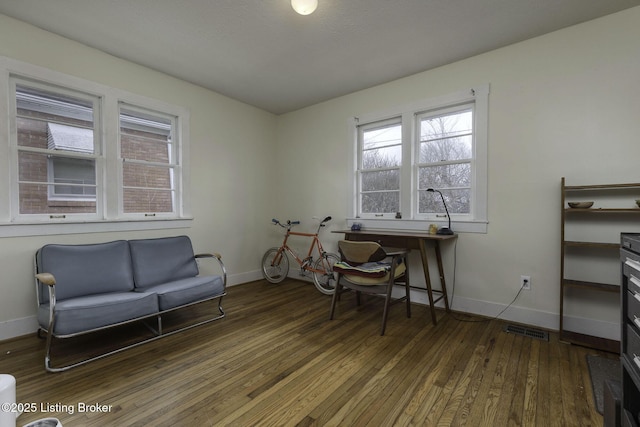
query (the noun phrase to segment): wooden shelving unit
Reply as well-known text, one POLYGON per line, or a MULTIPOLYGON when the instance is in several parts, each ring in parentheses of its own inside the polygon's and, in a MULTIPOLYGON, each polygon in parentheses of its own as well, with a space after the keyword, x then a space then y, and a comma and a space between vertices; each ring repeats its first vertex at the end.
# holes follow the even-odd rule
POLYGON ((623 228, 631 222, 640 220, 640 208, 633 207, 635 198, 640 198, 640 183, 634 183, 598 185, 566 185, 564 176, 561 181, 561 266, 560 289, 560 313, 559 336, 562 341, 616 353, 621 350, 619 341, 602 338, 565 329, 565 304, 567 297, 567 290, 572 288, 573 292, 592 291, 620 294, 619 276, 611 278, 610 283, 594 280, 594 281, 569 277, 566 266, 573 260, 580 257, 580 253, 585 251, 605 257, 615 257, 620 248, 620 233, 630 231, 623 228), (587 232, 584 236, 573 235, 568 240, 566 226, 575 221, 587 221, 595 228, 605 225, 611 229, 607 236, 607 241, 591 241, 587 232), (594 201, 594 206, 587 208, 569 208, 567 201, 588 201, 594 201), (615 229, 620 217, 628 220, 620 222, 620 229, 615 229), (583 236, 584 240, 579 240, 583 236))

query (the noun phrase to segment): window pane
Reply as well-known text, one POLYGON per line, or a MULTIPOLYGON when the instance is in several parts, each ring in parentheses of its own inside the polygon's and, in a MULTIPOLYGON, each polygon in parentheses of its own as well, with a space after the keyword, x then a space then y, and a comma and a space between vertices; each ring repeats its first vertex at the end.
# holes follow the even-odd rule
POLYGON ((364 193, 362 195, 362 213, 393 213, 399 211, 399 191, 392 192, 386 192, 364 193))
POLYGON ((18 165, 18 214, 38 214, 61 215, 83 213, 97 213, 96 196, 96 144, 94 140, 94 97, 51 87, 44 88, 36 84, 18 82, 16 86, 15 96, 16 104, 16 125, 18 165))
MULTIPOLYGON (((454 190, 441 190, 443 196, 446 202, 448 210, 450 214, 466 214, 470 213, 470 189, 456 189, 454 190)), ((425 190, 419 192, 419 213, 445 213, 445 209, 440 194, 436 192, 428 192, 425 190)))
POLYGON ((362 191, 391 190, 399 190, 399 172, 398 168, 393 170, 388 170, 362 173, 362 191))
POLYGON ((463 111, 423 118, 421 122, 421 141, 453 137, 467 134, 471 132, 472 126, 472 110, 468 109, 463 111))
POLYGON ((386 147, 364 151, 362 161, 362 169, 366 170, 369 169, 377 169, 400 166, 401 162, 401 146, 394 146, 392 147, 386 147))
POLYGON ((33 184, 21 183, 19 186, 19 214, 37 214, 60 215, 86 213, 96 213, 96 205, 95 201, 81 200, 62 200, 50 199, 48 196, 54 184, 33 184))
POLYGON ((402 126, 398 118, 368 124, 361 127, 359 132, 360 144, 360 201, 359 212, 371 214, 394 213, 399 211, 400 191, 400 168, 402 164, 402 126))
POLYGON ((123 183, 125 187, 157 188, 166 189, 172 189, 173 178, 171 169, 166 167, 124 162, 123 168, 123 183))
POLYGON ((173 191, 168 190, 144 189, 124 188, 124 211, 128 213, 169 213, 173 212, 173 199, 174 195, 173 191))
POLYGON ((173 169, 160 166, 154 166, 132 163, 124 163, 123 168, 124 196, 124 212, 130 213, 149 212, 174 212, 174 183, 173 169))
POLYGON ((75 152, 94 153, 93 130, 94 125, 93 116, 93 105, 91 100, 17 84, 16 89, 17 119, 18 145, 27 147, 46 148, 53 150, 63 150, 75 152))
POLYGON ((457 164, 452 164, 432 166, 422 167, 419 170, 419 190, 425 190, 428 188, 434 188, 441 189, 460 187, 469 187, 471 184, 471 167, 470 163, 459 163, 457 164))
POLYGON ((121 154, 122 158, 129 159, 163 163, 167 164, 172 163, 171 154, 172 147, 171 143, 172 123, 170 119, 136 111, 121 109, 120 118, 120 134, 121 154))
POLYGON ((175 184, 174 167, 176 159, 172 138, 174 122, 172 118, 159 114, 121 106, 119 118, 120 124, 120 140, 121 156, 124 161, 123 166, 123 208, 125 213, 137 213, 174 212, 175 184))
POLYGON ((50 160, 49 166, 52 170, 54 184, 53 189, 53 193, 56 197, 75 198, 87 197, 91 199, 95 199, 96 192, 95 161, 82 159, 73 159, 57 157, 50 160))
POLYGON ((402 153, 401 146, 401 124, 393 124, 362 131, 362 169, 376 169, 400 166, 402 153))
POLYGON ((419 161, 422 163, 430 163, 442 161, 451 161, 469 159, 472 157, 473 127, 473 118, 471 109, 466 111, 421 119, 420 124, 420 146, 419 161))
POLYGON ((19 198, 20 214, 41 214, 96 213, 95 195, 96 191, 95 160, 69 158, 21 151, 18 155, 19 198))
POLYGON ((419 163, 434 163, 444 161, 466 160, 472 158, 472 135, 466 135, 453 138, 448 138, 421 143, 420 148, 419 163))

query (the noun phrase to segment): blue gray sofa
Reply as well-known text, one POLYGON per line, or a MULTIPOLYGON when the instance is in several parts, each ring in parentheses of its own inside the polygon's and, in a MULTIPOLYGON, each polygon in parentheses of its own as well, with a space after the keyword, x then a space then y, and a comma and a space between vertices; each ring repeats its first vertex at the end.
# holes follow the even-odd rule
POLYGON ((36 251, 35 262, 39 329, 37 334, 46 333, 45 369, 51 372, 59 372, 189 328, 223 318, 225 314, 221 305, 222 298, 226 293, 226 270, 219 254, 194 254, 191 241, 187 236, 164 238, 114 241, 105 243, 78 245, 48 244, 36 251), (51 346, 54 339, 67 338, 145 319, 155 319, 158 327, 150 328, 154 333, 152 337, 82 361, 57 367, 51 365, 51 346), (172 311, 206 301, 213 301, 217 308, 213 317, 164 333, 162 329, 162 315, 172 311), (216 271, 221 271, 219 275, 199 275, 197 259, 207 258, 217 261, 216 271))

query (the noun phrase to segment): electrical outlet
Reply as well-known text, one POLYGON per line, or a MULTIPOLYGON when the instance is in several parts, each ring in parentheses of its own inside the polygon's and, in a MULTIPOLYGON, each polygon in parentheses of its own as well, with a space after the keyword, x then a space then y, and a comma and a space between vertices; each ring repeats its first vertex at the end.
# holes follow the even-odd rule
POLYGON ((526 275, 522 275, 520 279, 520 282, 522 289, 527 290, 531 290, 531 277, 526 275))

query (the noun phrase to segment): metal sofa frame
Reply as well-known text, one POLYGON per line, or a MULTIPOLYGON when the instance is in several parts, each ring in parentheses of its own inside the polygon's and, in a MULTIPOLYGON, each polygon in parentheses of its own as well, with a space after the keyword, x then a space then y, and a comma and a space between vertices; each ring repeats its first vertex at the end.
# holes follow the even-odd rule
POLYGON ((221 319, 226 315, 221 304, 222 298, 226 295, 227 271, 219 253, 212 254, 194 254, 195 259, 206 258, 213 258, 218 262, 222 275, 224 290, 222 294, 200 300, 148 315, 117 323, 72 334, 62 335, 53 333, 55 326, 55 306, 56 302, 55 287, 55 277, 48 273, 38 273, 37 256, 34 261, 37 300, 40 301, 38 282, 47 285, 49 293, 49 324, 47 328, 38 327, 37 336, 43 338, 42 333, 46 333, 45 368, 48 372, 62 372, 121 352, 177 333, 221 319), (149 338, 73 363, 56 367, 52 366, 51 351, 54 338, 59 339, 71 338, 109 329, 139 321, 143 322, 155 335, 149 338), (162 331, 162 315, 191 306, 209 301, 217 301, 218 313, 214 317, 167 332, 162 331), (157 325, 155 329, 145 321, 154 317, 156 318, 157 325))

